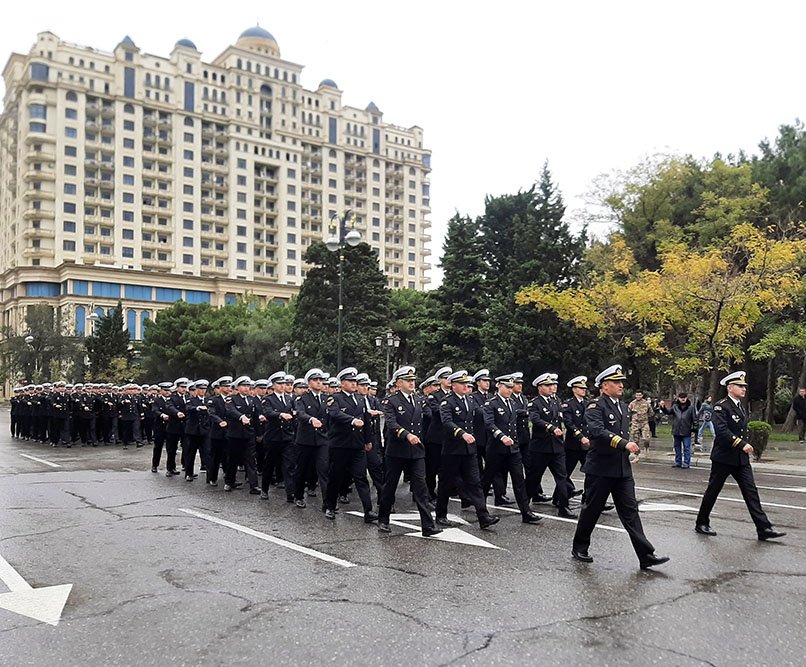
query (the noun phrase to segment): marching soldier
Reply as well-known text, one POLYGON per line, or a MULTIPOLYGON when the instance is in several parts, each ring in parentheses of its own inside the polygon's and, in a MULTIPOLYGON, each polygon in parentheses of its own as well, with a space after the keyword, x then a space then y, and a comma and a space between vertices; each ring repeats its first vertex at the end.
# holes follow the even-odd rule
POLYGON ((439 411, 442 423, 443 439, 436 509, 437 525, 450 526, 455 525, 447 519, 448 499, 454 487, 458 485, 460 494, 476 509, 480 528, 486 529, 499 522, 499 517, 490 515, 481 489, 476 454, 475 438, 473 434, 473 412, 469 399, 469 378, 465 369, 450 374, 448 378, 452 391, 440 402, 439 411))
POLYGON ((762 508, 754 479, 749 457, 754 448, 748 441, 747 416, 741 403, 747 392, 746 375, 744 371, 737 371, 728 375, 721 380, 721 385, 726 387, 727 397, 715 403, 712 419, 715 431, 715 437, 710 457, 712 462, 708 486, 702 500, 695 527, 696 532, 708 536, 715 536, 716 532, 710 527, 710 513, 728 476, 732 476, 739 487, 757 531, 758 539, 762 541, 783 537, 786 533, 775 530, 762 508))
POLYGON ((637 443, 628 440, 629 418, 627 405, 619 399, 623 392, 623 382, 626 378, 620 365, 613 365, 596 376, 595 385, 601 389, 601 395, 586 407, 585 418, 591 444, 583 468, 585 474, 585 497, 573 541, 572 557, 581 562, 589 563, 593 561, 588 551, 592 532, 608 498, 612 494, 618 515, 630 538, 641 568, 645 569, 669 561, 668 557, 655 555, 653 546, 645 536, 639 515, 629 455, 639 451, 637 443))
POLYGON ((258 409, 257 400, 250 395, 252 388, 252 380, 247 376, 240 376, 233 382, 236 393, 226 398, 227 410, 227 456, 226 461, 224 491, 231 492, 236 486, 236 474, 239 463, 244 462, 251 495, 260 495, 257 476, 255 453, 255 424, 258 420, 258 409))
POLYGON ((127 449, 128 446, 134 442, 134 422, 139 419, 139 406, 134 391, 134 385, 128 384, 121 388, 123 389, 116 403, 117 409, 117 417, 120 429, 120 438, 123 444, 123 449, 127 449))
POLYGON ((169 417, 165 409, 166 402, 170 394, 173 384, 170 382, 162 382, 158 384, 158 393, 155 397, 151 408, 154 422, 154 441, 152 453, 152 462, 151 473, 157 472, 166 438, 166 428, 169 417))
POLYGON ((448 365, 439 369, 434 375, 439 387, 430 392, 427 396, 427 404, 432 415, 424 438, 426 457, 425 463, 426 469, 426 481, 429 492, 429 497, 432 502, 436 500, 437 494, 437 478, 440 468, 443 431, 439 407, 450 390, 449 376, 453 371, 448 365))
POLYGON ((369 397, 369 389, 371 381, 367 373, 359 373, 357 377, 357 399, 364 404, 366 415, 369 439, 365 452, 367 463, 367 469, 380 502, 380 496, 384 483, 384 464, 381 452, 380 416, 385 413, 377 408, 381 407, 369 397))
POLYGON ((174 390, 167 399, 164 406, 165 413, 167 417, 166 424, 166 450, 167 456, 166 465, 167 469, 166 476, 180 475, 176 468, 176 455, 181 442, 184 456, 184 428, 187 415, 187 388, 190 382, 186 377, 180 377, 174 383, 174 390))
POLYGON ((553 373, 543 373, 532 382, 540 394, 529 402, 529 415, 532 426, 531 440, 529 444, 531 469, 530 470, 531 481, 528 485, 531 497, 537 495, 537 488, 547 467, 555 480, 556 503, 559 517, 574 519, 578 516, 569 509, 568 486, 563 442, 562 419, 560 404, 556 397, 557 383, 557 375, 553 373))
POLYGON ((262 414, 265 418, 264 431, 264 457, 261 482, 261 499, 267 499, 273 471, 277 469, 281 470, 287 502, 291 503, 295 502, 293 477, 294 467, 294 449, 295 427, 293 421, 294 412, 293 401, 290 395, 285 392, 286 374, 280 370, 268 377, 274 393, 266 395, 262 404, 262 414))
POLYGON ((186 481, 191 481, 197 476, 194 472, 195 463, 197 452, 201 455, 202 462, 206 461, 206 445, 210 430, 210 420, 206 398, 206 394, 209 384, 205 378, 194 382, 189 385, 189 397, 187 403, 187 416, 185 426, 185 445, 183 449, 183 457, 186 481))
POLYGON ((568 381, 567 386, 572 390, 572 397, 561 404, 562 418, 565 428, 565 438, 564 442, 565 452, 566 474, 569 498, 583 494, 583 489, 575 489, 571 476, 578 463, 580 467, 584 464, 590 441, 586 434, 587 430, 585 423, 585 398, 588 392, 587 381, 587 376, 581 375, 568 381))
MULTIPOLYGON (((323 387, 325 373, 321 369, 313 368, 304 375, 309 390, 297 398, 295 404, 297 415, 297 429, 295 439, 298 454, 296 475, 294 483, 295 505, 300 508, 306 508, 305 488, 311 479, 318 479, 321 493, 325 495, 327 486, 328 452, 327 415, 326 397, 323 387)), ((322 511, 327 509, 323 502, 322 511)))
POLYGON ((378 531, 386 533, 391 532, 389 520, 401 474, 405 471, 410 481, 412 494, 420 516, 423 537, 431 537, 443 532, 435 524, 429 508, 428 492, 425 480, 425 452, 422 439, 425 423, 431 417, 425 399, 414 394, 416 375, 414 366, 403 366, 392 375, 398 391, 384 399, 383 406, 388 432, 386 455, 386 474, 379 504, 378 531))
POLYGON ((356 395, 358 370, 353 367, 348 367, 338 372, 337 379, 341 384, 341 389, 330 396, 327 401, 329 424, 329 457, 328 483, 325 498, 325 517, 331 520, 335 519, 336 506, 338 495, 343 483, 351 478, 364 508, 364 522, 371 523, 378 520, 378 515, 372 511, 372 504, 366 477, 366 459, 364 452, 370 438, 366 420, 365 404, 359 402, 356 395))
POLYGON ((233 378, 229 376, 222 376, 212 383, 214 395, 206 399, 206 403, 210 420, 210 434, 207 460, 206 481, 210 486, 217 486, 220 468, 225 465, 227 446, 226 434, 227 430, 227 407, 226 400, 233 378))
POLYGON ((497 393, 483 405, 484 420, 488 435, 486 468, 482 480, 482 488, 486 492, 497 476, 503 477, 507 473, 511 476, 514 494, 522 515, 522 522, 530 524, 538 524, 542 519, 530 510, 530 499, 526 491, 523 473, 523 466, 518 441, 518 405, 513 402, 511 396, 515 384, 513 375, 496 376, 497 393))
POLYGON ((50 409, 51 421, 50 425, 51 445, 55 447, 60 444, 66 447, 71 447, 69 422, 70 412, 69 398, 65 391, 66 382, 60 380, 54 384, 54 391, 51 395, 50 402, 50 409))

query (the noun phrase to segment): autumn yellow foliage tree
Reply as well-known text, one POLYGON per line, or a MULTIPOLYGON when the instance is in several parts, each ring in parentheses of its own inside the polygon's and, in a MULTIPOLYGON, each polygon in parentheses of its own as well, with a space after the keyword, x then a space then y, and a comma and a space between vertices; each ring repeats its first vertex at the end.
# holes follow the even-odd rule
POLYGON ((600 252, 607 254, 604 270, 590 273, 588 284, 578 288, 561 290, 553 286, 531 286, 520 291, 515 299, 518 304, 549 310, 582 328, 591 329, 612 343, 614 353, 625 353, 635 358, 649 355, 653 363, 663 367, 665 373, 674 378, 688 378, 711 372, 710 393, 716 394, 718 373, 743 359, 745 338, 764 314, 778 311, 791 303, 803 278, 799 262, 806 251, 804 239, 776 239, 747 222, 734 225, 720 247, 694 250, 678 240, 665 243, 659 251, 660 269, 653 271, 639 270, 622 236, 616 233, 600 252))

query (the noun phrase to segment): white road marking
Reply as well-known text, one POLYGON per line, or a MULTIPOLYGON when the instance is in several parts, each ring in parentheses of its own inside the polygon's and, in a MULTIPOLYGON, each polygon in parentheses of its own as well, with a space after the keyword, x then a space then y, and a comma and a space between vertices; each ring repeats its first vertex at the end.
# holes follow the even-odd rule
POLYGON ((639 504, 639 512, 651 512, 674 511, 694 512, 698 512, 697 508, 668 503, 659 503, 643 502, 639 504))
MULTIPOLYGON (((679 491, 649 487, 644 487, 636 486, 635 488, 639 490, 675 495, 680 495, 690 497, 702 498, 703 494, 683 491, 679 491)), ((806 510, 806 507, 775 503, 764 501, 763 506, 802 510, 806 510)), ((740 498, 731 498, 719 495, 719 500, 740 503, 744 504, 744 500, 740 498)))
POLYGON ((20 456, 24 457, 29 459, 46 465, 55 468, 59 468, 63 466, 50 462, 24 453, 20 453, 20 456))
MULTIPOLYGON (((443 532, 437 535, 429 537, 422 535, 422 530, 420 526, 401 521, 400 518, 413 515, 391 515, 389 524, 415 531, 416 532, 406 533, 407 536, 424 538, 430 540, 455 543, 500 550, 501 548, 464 531, 457 527, 443 529, 443 532)), ((450 519, 467 525, 466 521, 452 515, 447 515, 450 519)), ((363 513, 355 511, 350 511, 346 514, 363 518, 363 513)), ((412 516, 419 521, 419 514, 412 516)))
POLYGON ((37 588, 32 588, 25 579, 0 555, 0 579, 9 588, 9 592, 0 594, 0 608, 55 626, 59 623, 63 609, 73 585, 67 584, 37 588))
POLYGON ((357 564, 290 542, 220 518, 190 509, 183 508, 179 508, 179 511, 235 530, 240 532, 294 551, 331 563, 344 567, 355 567, 357 564))
MULTIPOLYGON (((765 471, 760 465, 753 465, 754 475, 764 475, 782 477, 793 479, 804 479, 804 475, 795 473, 780 473, 765 471)), ((641 464, 666 467, 671 469, 671 465, 667 462, 651 461, 642 460, 641 464)), ((692 466, 689 470, 696 470, 710 472, 710 467, 706 466, 692 466)))
MULTIPOLYGON (((549 520, 570 523, 576 525, 578 520, 537 512, 533 512, 543 518, 549 520)), ((597 523, 594 528, 596 528, 618 532, 626 533, 626 530, 622 528, 605 525, 597 523)), ((520 510, 504 506, 497 506, 496 509, 499 510, 520 514, 520 510)))
MULTIPOLYGON (((789 488, 785 488, 775 489, 778 490, 785 491, 802 493, 806 493, 806 487, 787 487, 789 488)), ((771 487, 758 487, 761 488, 773 488, 771 487)))

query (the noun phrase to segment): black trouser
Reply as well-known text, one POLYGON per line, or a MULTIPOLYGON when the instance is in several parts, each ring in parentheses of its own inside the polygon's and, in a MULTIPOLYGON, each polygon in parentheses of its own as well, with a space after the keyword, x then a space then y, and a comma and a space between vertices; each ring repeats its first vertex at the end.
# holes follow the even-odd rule
POLYGON ((113 420, 112 415, 105 415, 101 414, 97 421, 97 428, 98 430, 97 435, 99 440, 107 444, 111 442, 113 434, 112 432, 113 420))
POLYGON ((50 421, 50 431, 51 443, 55 445, 60 442, 66 445, 70 443, 69 420, 67 417, 53 417, 50 421))
POLYGON ((573 550, 580 552, 588 552, 591 534, 610 495, 612 494, 617 513, 629 536, 639 561, 654 552, 654 548, 644 534, 638 510, 638 505, 635 495, 634 481, 632 477, 605 477, 587 473, 585 480, 585 501, 582 506, 573 542, 573 550))
POLYGON ((798 436, 799 441, 803 441, 806 436, 806 417, 800 418, 798 420, 800 424, 799 433, 799 438, 798 436))
POLYGON ((429 500, 425 477, 425 458, 410 459, 391 457, 387 456, 385 477, 383 487, 380 494, 379 507, 379 523, 388 523, 392 507, 395 502, 396 490, 402 473, 406 471, 410 481, 412 494, 420 516, 422 530, 435 528, 434 520, 427 506, 429 500))
POLYGON ((166 441, 166 434, 164 430, 156 430, 154 433, 154 439, 152 457, 152 468, 158 468, 160 461, 164 445, 166 441))
POLYGON ((149 443, 151 443, 153 439, 154 433, 154 420, 151 418, 147 418, 142 421, 142 433, 146 438, 149 443))
POLYGON ((527 491, 530 495, 530 498, 534 498, 538 495, 543 495, 542 480, 534 480, 530 472, 532 468, 530 452, 529 451, 529 440, 519 441, 519 447, 523 463, 527 491), (530 483, 535 484, 536 482, 536 488, 532 489, 530 487, 530 483), (535 495, 531 495, 533 491, 535 495))
POLYGON ((439 473, 440 467, 442 445, 439 443, 425 442, 425 465, 426 483, 429 493, 429 497, 432 499, 436 498, 437 492, 437 477, 439 473))
POLYGON ((523 516, 530 514, 530 498, 526 491, 523 470, 523 464, 520 452, 516 451, 499 452, 490 448, 487 453, 486 460, 486 467, 481 482, 482 489, 486 495, 491 485, 495 486, 495 479, 502 479, 507 473, 511 476, 514 495, 523 516))
POLYGON ((368 472, 376 491, 378 498, 378 502, 380 502, 380 496, 385 483, 384 466, 384 462, 381 454, 380 449, 377 445, 373 445, 372 449, 366 453, 368 472))
POLYGON ((78 423, 78 428, 80 439, 83 444, 94 444, 93 437, 93 426, 92 422, 95 421, 91 418, 79 418, 78 423))
POLYGON ((304 500, 306 483, 310 489, 315 485, 315 481, 318 477, 321 493, 325 495, 327 487, 328 453, 328 447, 324 445, 316 446, 296 445, 297 451, 297 464, 294 485, 294 495, 297 500, 304 500))
POLYGON ((550 470, 555 482, 555 495, 558 507, 567 509, 569 500, 565 458, 565 452, 549 453, 530 451, 530 476, 527 480, 527 490, 531 498, 542 492, 540 488, 542 477, 546 469, 550 470))
POLYGON ((294 470, 295 458, 294 443, 287 441, 264 441, 264 458, 262 462, 262 469, 261 488, 264 493, 268 492, 272 476, 272 471, 276 469, 281 470, 282 477, 285 483, 286 498, 292 498, 294 494, 294 470))
MULTIPOLYGON (((569 497, 576 488, 571 478, 571 476, 575 469, 577 464, 581 467, 585 461, 587 453, 587 449, 572 449, 566 448, 565 453, 565 464, 567 484, 568 494, 569 497)), ((552 500, 558 502, 557 491, 555 488, 552 500)))
POLYGON ((194 472, 195 464, 197 453, 201 454, 204 450, 207 436, 202 434, 185 435, 185 443, 182 452, 182 460, 186 475, 193 476, 194 472))
POLYGON ((657 424, 655 420, 651 420, 648 422, 649 426, 651 435, 652 438, 656 438, 656 426, 657 424))
POLYGON ((770 529, 772 525, 762 508, 757 488, 755 484, 751 465, 739 466, 729 465, 712 461, 708 486, 703 497, 697 519, 697 525, 709 524, 711 512, 719 494, 727 478, 731 475, 739 487, 752 519, 758 532, 770 529))
POLYGON ((257 466, 255 458, 255 441, 254 436, 246 438, 227 438, 227 455, 225 467, 225 483, 231 486, 235 484, 237 469, 238 465, 243 463, 246 471, 246 477, 250 488, 257 488, 258 484, 257 473, 257 466))
POLYGON ((335 510, 339 493, 343 483, 351 479, 354 484, 362 504, 365 513, 372 510, 372 504, 366 475, 367 471, 366 457, 363 449, 354 449, 331 447, 329 453, 328 483, 325 495, 325 505, 327 509, 335 510))
POLYGON ((448 504, 449 497, 454 488, 458 488, 460 496, 476 509, 477 516, 481 519, 489 515, 484 495, 481 489, 477 460, 474 455, 447 455, 442 453, 441 460, 436 508, 436 516, 443 518, 447 516, 448 504))
POLYGON ((178 446, 183 434, 166 432, 165 438, 166 458, 166 469, 172 472, 176 472, 176 455, 178 450, 178 446))
POLYGON ((135 420, 129 420, 119 419, 120 438, 124 446, 134 443, 134 430, 135 420))
POLYGON ((226 461, 227 443, 226 439, 220 438, 209 438, 207 445, 208 453, 206 467, 206 478, 208 482, 218 482, 219 471, 222 464, 226 465, 226 461))

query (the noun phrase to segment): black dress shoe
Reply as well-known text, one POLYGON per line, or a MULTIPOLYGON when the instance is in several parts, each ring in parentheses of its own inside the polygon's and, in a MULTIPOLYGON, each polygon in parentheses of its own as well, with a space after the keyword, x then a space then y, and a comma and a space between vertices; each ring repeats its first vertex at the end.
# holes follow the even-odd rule
POLYGON ((576 497, 581 495, 584 493, 584 489, 575 489, 568 495, 571 497, 576 497))
POLYGON ((391 529, 388 523, 380 522, 378 524, 378 531, 382 533, 391 533, 391 529))
POLYGON ((543 494, 539 494, 533 498, 532 501, 536 503, 547 503, 551 501, 551 498, 543 494))
POLYGON ((487 516, 480 519, 479 523, 480 529, 487 529, 496 524, 500 521, 500 517, 496 516, 487 516))
POLYGON ((514 505, 515 501, 506 496, 504 496, 495 500, 495 506, 501 506, 514 505))
POLYGON ((176 471, 167 470, 165 474, 166 477, 172 477, 175 473, 176 475, 176 471))
POLYGON ((432 537, 437 535, 443 532, 441 528, 433 527, 431 528, 423 528, 422 533, 423 537, 432 537))
POLYGON ((152 467, 151 470, 152 473, 157 473, 158 471, 159 470, 155 467, 152 467))
POLYGON ((717 532, 711 528, 709 524, 699 524, 695 526, 695 531, 700 534, 710 536, 716 536, 717 532))
POLYGON ((372 523, 378 520, 378 514, 372 511, 371 511, 364 513, 364 522, 367 523, 372 523))
POLYGON ((262 490, 258 487, 251 487, 249 493, 251 495, 260 495, 262 490))
POLYGON ((654 566, 660 565, 669 561, 671 559, 667 556, 658 556, 653 553, 646 556, 640 560, 640 569, 647 569, 654 566))
POLYGON ((349 504, 350 500, 349 499, 346 495, 340 495, 338 498, 338 502, 342 504, 349 504))
POLYGON ((563 518, 572 519, 577 519, 578 515, 567 508, 559 508, 558 512, 558 516, 563 518))
POLYGON ((435 521, 437 525, 445 527, 455 527, 459 525, 459 524, 444 517, 437 517, 435 521))
POLYGON ((773 530, 772 528, 768 528, 758 533, 758 539, 761 541, 765 541, 771 539, 776 539, 782 537, 786 535, 786 533, 773 530))
POLYGON ((331 509, 327 508, 324 512, 325 518, 329 519, 330 520, 335 520, 336 516, 335 517, 335 512, 331 509))
POLYGON ((572 550, 572 556, 575 560, 586 563, 593 563, 593 557, 589 555, 587 551, 580 551, 572 550))
POLYGON ((543 518, 534 513, 530 512, 523 515, 522 518, 522 522, 528 524, 537 524, 541 522, 543 518))
POLYGON ((306 508, 306 501, 303 499, 299 499, 295 501, 295 503, 296 507, 301 508, 306 508))
POLYGON ((608 503, 603 507, 602 511, 605 512, 611 511, 615 508, 614 504, 608 503))

